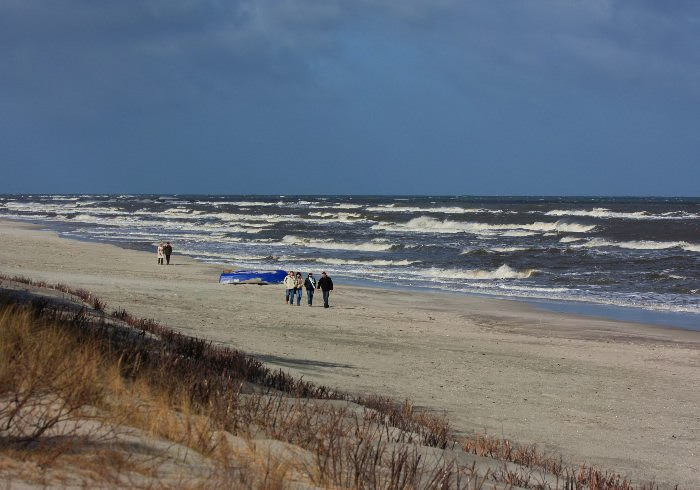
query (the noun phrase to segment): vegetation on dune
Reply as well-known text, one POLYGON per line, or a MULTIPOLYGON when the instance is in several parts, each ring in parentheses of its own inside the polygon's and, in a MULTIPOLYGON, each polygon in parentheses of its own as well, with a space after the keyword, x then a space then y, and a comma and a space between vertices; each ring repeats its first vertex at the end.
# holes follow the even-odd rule
MULTIPOLYGON (((6 462, 0 465, 0 478, 49 485, 57 484, 202 487, 286 488, 293 483, 328 488, 458 488, 633 489, 629 480, 585 466, 573 468, 531 446, 519 446, 505 440, 485 437, 455 438, 446 417, 415 409, 412 404, 374 396, 356 396, 294 378, 280 370, 272 370, 242 352, 176 332, 148 319, 139 319, 122 310, 106 313, 106 305, 89 292, 17 277, 0 277, 0 281, 55 289, 65 294, 63 301, 38 294, 18 294, 16 287, 5 289, 0 297, 0 454, 6 462), (144 449, 143 436, 159 443, 144 449)), ((636 488, 656 488, 651 483, 636 488)))

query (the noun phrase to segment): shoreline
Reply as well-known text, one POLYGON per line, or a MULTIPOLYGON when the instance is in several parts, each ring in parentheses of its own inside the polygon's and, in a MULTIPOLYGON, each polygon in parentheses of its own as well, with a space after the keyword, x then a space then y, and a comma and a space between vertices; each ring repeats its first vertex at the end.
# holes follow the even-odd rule
POLYGON ((631 306, 597 303, 580 300, 551 299, 532 297, 502 296, 491 294, 482 294, 467 292, 454 292, 438 288, 420 287, 410 287, 386 283, 359 280, 352 278, 343 278, 350 284, 357 287, 375 288, 407 292, 412 292, 417 290, 421 292, 482 298, 488 300, 512 301, 531 306, 543 311, 573 315, 602 320, 621 321, 626 323, 693 331, 700 331, 700 314, 685 312, 654 310, 631 306))
MULTIPOLYGON (((649 309, 637 306, 599 303, 582 300, 571 300, 521 296, 510 296, 471 292, 464 292, 421 286, 410 287, 386 282, 353 278, 335 275, 349 286, 372 289, 383 289, 408 293, 419 292, 482 298, 486 300, 513 301, 532 306, 543 311, 576 315, 593 319, 606 320, 684 330, 700 331, 700 314, 680 311, 668 311, 649 309)), ((151 253, 140 247, 130 247, 121 242, 92 240, 88 237, 62 237, 63 239, 74 240, 87 243, 112 245, 125 250, 131 250, 147 253, 151 253)), ((29 224, 45 231, 60 234, 59 227, 51 227, 39 221, 0 218, 0 222, 4 221, 29 224)), ((191 256, 185 256, 201 264, 222 268, 230 268, 233 264, 203 261, 191 256)))
POLYGON ((174 254, 172 266, 157 266, 155 254, 95 242, 71 240, 24 222, 0 221, 0 273, 89 289, 106 302, 108 312, 122 307, 140 317, 153 318, 182 332, 243 350, 270 365, 313 382, 355 393, 379 393, 445 414, 457 432, 486 434, 546 448, 573 463, 591 463, 644 481, 654 480, 663 488, 698 486, 700 434, 700 393, 692 388, 700 377, 700 332, 544 311, 526 302, 431 292, 412 292, 352 286, 340 282, 331 296, 331 309, 285 306, 281 286, 218 285, 221 267, 174 254))

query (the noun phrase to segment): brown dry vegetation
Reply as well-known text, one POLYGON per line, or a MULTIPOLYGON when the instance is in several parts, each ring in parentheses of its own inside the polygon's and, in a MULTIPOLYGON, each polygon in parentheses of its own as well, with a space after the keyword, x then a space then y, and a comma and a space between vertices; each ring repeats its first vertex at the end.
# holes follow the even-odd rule
POLYGON ((106 305, 87 291, 35 282, 22 277, 0 277, 3 287, 0 299, 0 478, 9 486, 84 486, 216 488, 432 488, 653 489, 652 483, 635 486, 615 473, 600 471, 586 466, 574 467, 533 447, 482 436, 456 439, 445 417, 416 410, 409 401, 398 403, 382 397, 359 397, 294 378, 281 371, 271 371, 259 361, 240 352, 170 330, 153 320, 135 318, 123 310, 105 313, 106 305), (63 292, 62 297, 49 297, 43 289, 63 292), (21 293, 21 285, 33 285, 33 293, 21 293))

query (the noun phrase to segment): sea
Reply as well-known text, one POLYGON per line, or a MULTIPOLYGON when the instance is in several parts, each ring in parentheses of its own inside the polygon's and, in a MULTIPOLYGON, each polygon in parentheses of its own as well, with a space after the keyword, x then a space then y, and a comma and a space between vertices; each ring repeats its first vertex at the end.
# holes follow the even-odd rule
POLYGON ((129 248, 155 252, 157 242, 171 241, 177 254, 241 269, 278 269, 320 272, 325 270, 337 282, 414 290, 424 289, 525 300, 546 309, 632 320, 700 330, 700 198, 598 197, 350 196, 220 195, 33 195, 0 195, 0 217, 37 223, 68 238, 110 243, 129 248))

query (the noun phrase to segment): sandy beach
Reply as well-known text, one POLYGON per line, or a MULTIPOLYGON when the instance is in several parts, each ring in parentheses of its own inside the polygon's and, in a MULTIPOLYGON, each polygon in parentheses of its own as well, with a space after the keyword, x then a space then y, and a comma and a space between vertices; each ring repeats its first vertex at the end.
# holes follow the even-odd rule
POLYGON ((154 254, 123 249, 111 245, 67 240, 27 224, 0 221, 0 273, 89 289, 106 302, 108 311, 124 308, 136 316, 153 318, 184 333, 238 348, 303 379, 351 392, 383 394, 446 414, 457 432, 480 433, 534 444, 562 455, 567 462, 594 464, 643 481, 653 480, 663 488, 679 484, 681 488, 700 488, 700 332, 598 319, 541 311, 523 302, 446 294, 344 286, 337 278, 330 309, 323 308, 318 294, 314 307, 285 305, 282 285, 219 285, 217 280, 223 266, 199 263, 175 253, 170 266, 158 266, 154 254))

